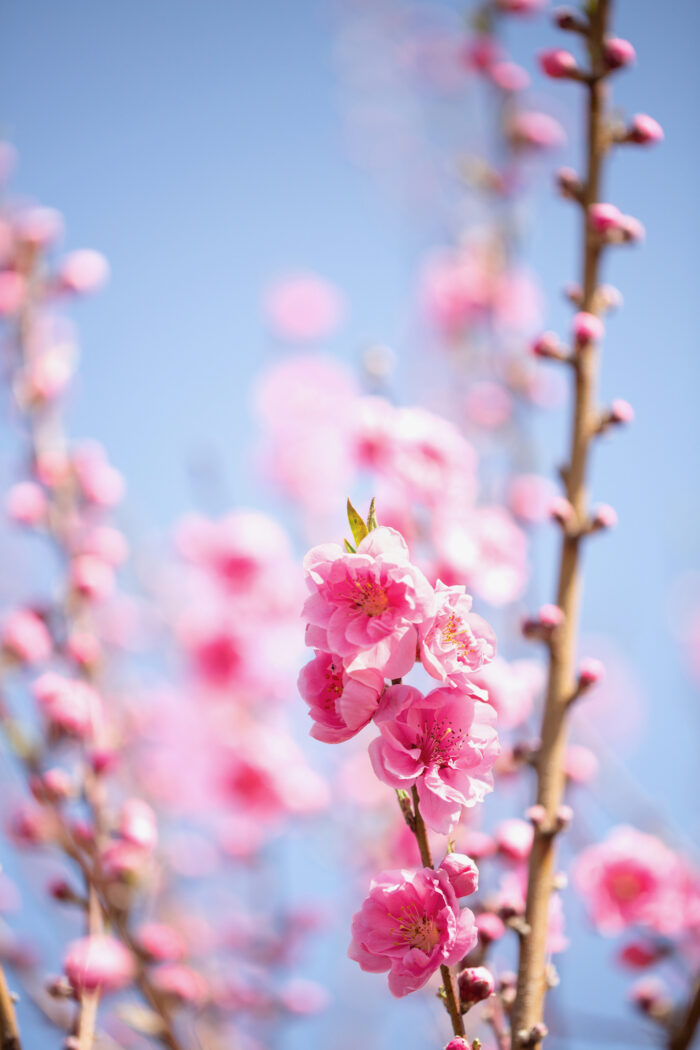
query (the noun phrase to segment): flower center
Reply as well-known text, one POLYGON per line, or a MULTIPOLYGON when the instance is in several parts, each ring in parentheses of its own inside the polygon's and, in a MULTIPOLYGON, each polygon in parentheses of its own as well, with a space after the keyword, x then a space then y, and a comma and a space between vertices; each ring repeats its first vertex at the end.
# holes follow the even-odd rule
POLYGON ((387 608, 389 604, 388 596, 383 588, 373 580, 357 581, 355 583, 355 592, 353 599, 355 606, 369 617, 374 617, 382 614, 387 608))
POLYGON ((470 658, 479 652, 479 643, 468 625, 456 613, 451 612, 448 617, 446 623, 439 628, 443 645, 450 646, 457 650, 457 656, 459 660, 466 663, 470 663, 470 658))
POLYGON ((449 720, 442 718, 430 723, 423 723, 423 738, 417 742, 416 746, 420 747, 423 760, 427 764, 436 764, 441 768, 449 765, 462 749, 466 736, 464 732, 455 728, 449 720))
POLYGON ((611 888, 614 896, 620 901, 624 902, 632 900, 638 896, 642 889, 642 884, 638 875, 632 872, 619 872, 614 874, 611 880, 611 888))
POLYGON ((401 915, 395 918, 398 924, 396 930, 402 939, 409 944, 411 948, 416 948, 428 954, 440 943, 440 933, 435 919, 420 912, 416 904, 402 906, 401 915))

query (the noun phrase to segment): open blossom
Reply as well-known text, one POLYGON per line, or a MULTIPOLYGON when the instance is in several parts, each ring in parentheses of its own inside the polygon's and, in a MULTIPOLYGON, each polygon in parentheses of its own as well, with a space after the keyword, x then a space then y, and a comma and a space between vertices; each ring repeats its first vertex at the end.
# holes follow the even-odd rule
POLYGON ((682 900, 684 887, 687 883, 687 872, 680 858, 659 839, 652 835, 645 834, 630 826, 624 825, 613 829, 604 841, 589 847, 578 856, 574 871, 575 881, 586 902, 594 924, 604 934, 614 934, 631 925, 642 925, 662 934, 676 933, 684 923, 682 900))
POLYGON ((352 940, 348 954, 367 972, 389 972, 389 989, 395 997, 402 997, 422 987, 440 966, 454 964, 476 945, 477 935, 473 912, 460 908, 446 871, 424 868, 414 872, 407 870, 385 871, 371 882, 369 894, 352 921, 352 940))
POLYGON ((435 588, 437 608, 434 619, 421 633, 421 661, 426 671, 433 677, 452 685, 459 685, 463 683, 465 675, 470 675, 490 662, 495 656, 496 644, 495 635, 490 627, 482 618, 471 612, 472 599, 462 586, 448 587, 438 580, 435 588))
POLYGON ((397 790, 417 786, 422 815, 427 825, 435 830, 446 833, 457 819, 463 806, 472 806, 492 789, 491 770, 499 751, 494 727, 495 713, 489 705, 460 690, 439 688, 424 696, 414 687, 398 685, 387 688, 374 721, 382 734, 370 744, 370 757, 377 777, 397 790))
POLYGON ((379 527, 370 532, 360 543, 356 554, 347 553, 337 544, 315 546, 307 555, 304 562, 307 585, 311 593, 304 606, 304 616, 308 623, 307 641, 316 648, 336 653, 343 659, 348 674, 361 679, 366 672, 379 672, 387 678, 398 678, 407 673, 415 662, 418 640, 418 624, 432 615, 434 600, 432 588, 421 572, 410 563, 406 545, 399 533, 387 527, 379 527))
POLYGON ((315 721, 310 735, 318 740, 330 743, 337 743, 351 738, 367 724, 377 709, 384 686, 384 677, 377 671, 366 671, 362 681, 350 677, 343 669, 342 660, 335 654, 318 651, 314 657, 300 672, 298 684, 300 694, 309 706, 309 715, 315 721))
POLYGON ((436 519, 434 530, 434 540, 438 556, 438 571, 441 578, 449 583, 465 583, 480 597, 494 605, 500 606, 515 600, 522 595, 528 578, 527 538, 508 513, 500 506, 483 506, 474 509, 468 516, 456 515, 445 507, 436 519))

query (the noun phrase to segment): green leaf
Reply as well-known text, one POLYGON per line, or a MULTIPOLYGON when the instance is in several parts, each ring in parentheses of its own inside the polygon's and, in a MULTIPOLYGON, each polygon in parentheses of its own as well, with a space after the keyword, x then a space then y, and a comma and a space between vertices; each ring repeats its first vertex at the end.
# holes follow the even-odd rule
POLYGON ((372 531, 378 527, 378 523, 376 518, 375 501, 374 496, 371 500, 366 524, 368 531, 372 531))
POLYGON ((347 504, 347 514, 350 527, 355 542, 358 546, 367 535, 368 531, 367 527, 361 516, 353 506, 349 498, 347 504))
POLYGON ((346 539, 344 539, 344 545, 346 552, 351 553, 356 553, 356 548, 346 539))

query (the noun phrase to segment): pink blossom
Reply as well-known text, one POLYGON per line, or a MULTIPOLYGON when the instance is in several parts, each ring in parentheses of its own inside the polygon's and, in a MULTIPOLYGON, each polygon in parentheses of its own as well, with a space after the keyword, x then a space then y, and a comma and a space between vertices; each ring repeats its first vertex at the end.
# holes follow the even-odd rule
POLYGON ((632 44, 628 41, 622 38, 608 38, 604 43, 603 54, 604 60, 607 66, 611 69, 618 69, 631 64, 636 60, 636 53, 632 44))
POLYGON ((26 290, 26 280, 22 275, 12 270, 5 270, 0 273, 0 317, 9 317, 18 312, 24 301, 26 290))
POLYGON ((502 384, 491 381, 484 380, 472 384, 467 393, 465 400, 465 408, 468 418, 474 425, 487 429, 495 429, 502 426, 510 419, 513 409, 513 403, 512 396, 502 384))
POLYGON ((655 119, 648 115, 644 114, 638 114, 633 117, 628 130, 627 137, 628 141, 643 145, 654 144, 663 140, 664 134, 662 127, 655 119))
POLYGON ((136 940, 139 947, 150 959, 161 962, 168 961, 180 961, 186 954, 186 945, 184 939, 180 933, 171 926, 156 922, 148 922, 139 926, 136 932, 136 940))
POLYGON ((18 214, 15 219, 15 233, 19 240, 36 248, 45 248, 62 237, 64 227, 63 216, 55 209, 42 206, 32 206, 25 209, 18 214))
POLYGON ((363 970, 371 972, 389 972, 389 989, 395 997, 402 997, 422 987, 440 966, 454 964, 475 946, 477 937, 473 913, 468 909, 461 909, 446 873, 425 868, 414 872, 404 870, 383 872, 371 882, 369 894, 352 921, 352 941, 348 953, 350 958, 358 962, 363 970))
POLYGON ((528 857, 532 846, 533 838, 533 828, 531 823, 517 818, 510 818, 501 822, 497 827, 495 833, 495 838, 500 851, 512 860, 521 861, 528 857))
POLYGON ((489 702, 497 712, 499 728, 511 729, 521 725, 527 720, 533 709, 535 699, 544 686, 545 675, 542 665, 533 660, 525 659, 508 662, 497 656, 488 666, 481 669, 472 676, 473 683, 487 692, 489 702))
POLYGON ((434 594, 423 574, 410 563, 406 545, 399 533, 386 527, 378 527, 361 541, 356 554, 345 553, 339 545, 327 544, 313 548, 304 559, 307 586, 311 593, 304 606, 303 614, 310 626, 308 640, 314 647, 336 653, 344 660, 347 673, 359 679, 365 671, 381 673, 384 677, 397 678, 407 673, 415 662, 418 639, 417 625, 433 614, 434 594))
POLYGON ((33 664, 47 660, 51 654, 53 649, 51 636, 43 619, 31 609, 19 609, 9 614, 5 619, 0 632, 0 644, 7 654, 22 663, 33 664))
POLYGON ((546 520, 549 504, 556 491, 556 486, 550 478, 532 473, 514 475, 510 483, 508 493, 508 505, 514 515, 529 524, 536 524, 546 520))
POLYGON ((226 590, 236 594, 253 590, 264 584, 268 576, 277 574, 280 566, 290 558, 291 550, 287 535, 277 522, 267 515, 256 511, 240 509, 218 520, 212 520, 199 515, 190 515, 182 520, 177 529, 176 540, 180 553, 186 558, 210 573, 214 581, 226 590))
POLYGON ((95 736, 103 721, 102 703, 98 694, 86 683, 76 679, 68 679, 54 672, 46 672, 33 683, 33 691, 41 711, 51 729, 63 733, 83 739, 95 736))
POLYGON ((102 507, 112 507, 120 502, 124 494, 125 484, 121 474, 110 464, 104 449, 97 442, 85 442, 76 449, 73 456, 73 466, 84 500, 102 507))
POLYGON ((509 122, 508 132, 515 147, 525 150, 543 150, 556 148, 562 146, 567 139, 564 130, 559 122, 549 114, 533 111, 522 111, 514 115, 509 122))
POLYGON ((344 671, 341 658, 334 654, 319 651, 300 673, 298 683, 299 692, 310 708, 309 715, 315 721, 310 733, 315 739, 330 743, 336 743, 349 739, 360 731, 370 720, 377 709, 384 686, 384 676, 377 671, 368 670, 363 675, 363 680, 353 679, 344 671))
POLYGON ((539 56, 539 63, 542 70, 546 75, 552 78, 566 78, 578 72, 578 64, 573 54, 567 50, 555 48, 541 52, 539 56))
POLYGON ((150 971, 150 977, 155 988, 162 994, 185 1003, 201 1006, 206 1000, 209 994, 209 985, 202 975, 187 965, 180 963, 165 963, 150 971))
POLYGON ((60 290, 80 295, 90 294, 103 286, 109 278, 109 265, 105 257, 99 252, 88 249, 72 251, 62 260, 57 273, 57 282, 60 290))
POLYGON ((527 538, 508 513, 500 506, 482 506, 474 509, 468 516, 451 514, 446 507, 436 519, 434 525, 434 538, 438 559, 438 575, 448 583, 464 583, 484 600, 498 606, 510 603, 523 593, 528 578, 527 538))
POLYGON ((329 1000, 328 994, 324 988, 316 982, 300 978, 292 978, 284 984, 280 991, 280 1000, 283 1006, 292 1013, 301 1016, 305 1016, 319 1012, 326 1006, 329 1000))
POLYGON ((74 941, 68 946, 63 964, 66 975, 71 985, 77 993, 99 990, 103 992, 116 991, 130 983, 135 973, 135 962, 130 952, 116 939, 108 935, 94 935, 74 941))
POLYGON ((379 779, 397 789, 407 789, 416 784, 423 817, 427 825, 437 831, 447 832, 459 816, 462 806, 472 806, 483 798, 492 788, 491 770, 499 751, 494 725, 495 717, 492 707, 459 690, 439 688, 424 696, 412 686, 397 685, 387 688, 374 721, 382 734, 370 744, 370 756, 374 770, 379 779))
POLYGON ((445 683, 457 686, 465 684, 465 676, 469 676, 493 660, 496 650, 496 641, 494 631, 482 618, 471 612, 472 600, 463 586, 448 587, 438 581, 435 588, 436 608, 434 618, 420 628, 420 656, 422 664, 429 675, 445 683))
POLYGON ((495 984, 493 974, 485 967, 467 967, 459 972, 458 979, 458 987, 460 1003, 464 1007, 469 1007, 493 995, 495 990, 495 984))
POLYGON ((446 854, 438 868, 446 873, 457 897, 461 897, 472 894, 477 891, 479 876, 478 869, 473 859, 464 854, 453 852, 446 854))
POLYGON ((265 307, 268 319, 277 336, 296 342, 308 342, 324 338, 332 333, 339 325, 345 309, 344 300, 339 290, 324 278, 312 273, 301 273, 287 277, 272 286, 266 294, 265 307))
POLYGON ((7 514, 11 520, 19 524, 30 526, 38 525, 45 518, 47 510, 47 501, 46 496, 41 486, 33 482, 21 482, 12 486, 8 493, 5 505, 7 514))
POLYGON ((69 573, 70 581, 74 590, 85 598, 91 601, 101 601, 108 597, 114 589, 114 574, 112 566, 101 558, 91 554, 81 554, 74 558, 71 563, 69 573))
POLYGON ((683 923, 683 916, 679 909, 677 892, 685 872, 677 855, 654 836, 645 834, 630 826, 623 825, 613 828, 605 840, 587 848, 578 856, 574 870, 575 882, 586 902, 594 924, 603 933, 614 934, 631 925, 642 925, 661 933, 676 932, 683 923))
POLYGON ((131 798, 124 803, 121 809, 119 821, 119 834, 124 840, 145 850, 153 850, 157 843, 157 824, 155 814, 150 805, 141 799, 137 798, 131 798))

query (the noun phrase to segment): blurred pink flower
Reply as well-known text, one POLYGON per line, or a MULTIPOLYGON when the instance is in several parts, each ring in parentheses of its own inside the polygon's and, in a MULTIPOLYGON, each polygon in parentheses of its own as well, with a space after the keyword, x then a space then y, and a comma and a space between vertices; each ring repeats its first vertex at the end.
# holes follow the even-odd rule
POLYGON ((323 278, 313 273, 299 273, 285 278, 272 285, 265 295, 265 311, 269 322, 275 334, 283 339, 295 342, 308 342, 322 339, 329 335, 339 326, 345 311, 344 299, 338 288, 323 278))
POLYGON ((107 935, 95 935, 74 941, 68 946, 63 964, 67 978, 76 992, 99 990, 104 993, 118 990, 130 983, 135 974, 135 962, 130 952, 114 937, 107 935))

